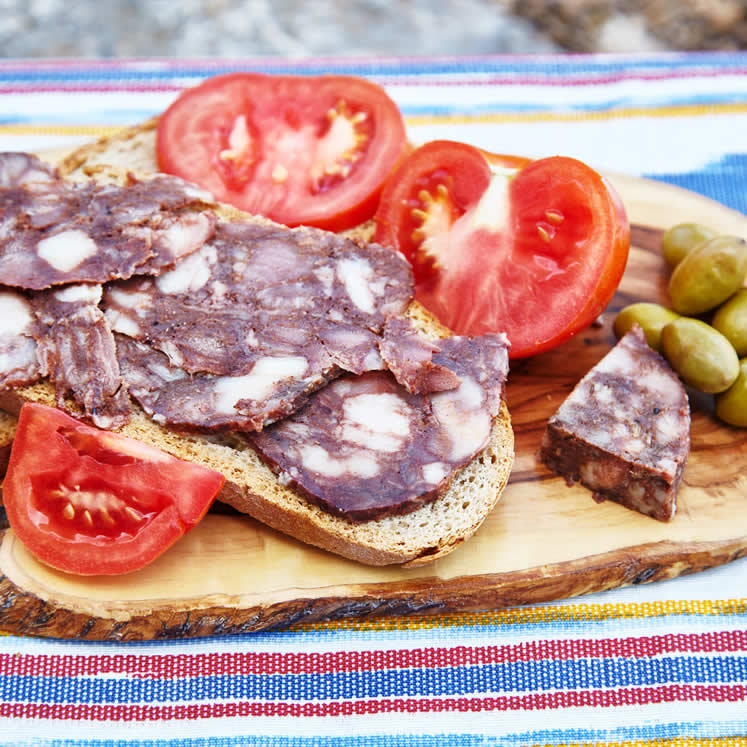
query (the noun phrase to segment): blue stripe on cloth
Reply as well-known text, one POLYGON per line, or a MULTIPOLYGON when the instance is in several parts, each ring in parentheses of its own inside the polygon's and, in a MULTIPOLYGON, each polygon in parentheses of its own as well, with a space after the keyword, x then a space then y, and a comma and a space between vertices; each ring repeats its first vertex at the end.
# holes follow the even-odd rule
POLYGON ((288 73, 313 75, 332 72, 375 76, 442 75, 527 74, 550 78, 571 76, 618 73, 631 76, 636 73, 657 72, 669 75, 687 71, 738 70, 747 68, 747 54, 736 52, 706 52, 668 55, 614 56, 579 55, 575 56, 496 56, 467 58, 431 58, 425 63, 417 58, 283 60, 252 58, 240 60, 208 62, 204 60, 174 62, 163 59, 143 60, 127 60, 112 65, 91 63, 54 65, 36 62, 0 64, 0 81, 37 83, 41 81, 50 81, 70 83, 84 81, 170 81, 179 76, 196 77, 248 70, 272 73, 288 73))
POLYGON ((656 659, 596 659, 559 661, 549 660, 438 668, 299 674, 261 675, 256 674, 204 676, 171 680, 103 677, 65 677, 6 675, 0 683, 0 702, 84 703, 166 703, 188 701, 249 699, 298 701, 364 698, 468 695, 497 692, 528 692, 695 683, 700 684, 744 682, 747 657, 717 657, 678 656, 656 659))
POLYGON ((679 186, 704 195, 747 215, 747 188, 747 154, 727 154, 718 161, 707 165, 704 169, 688 173, 651 174, 645 175, 649 178, 658 180, 679 186))
POLYGON ((74 739, 34 740, 3 743, 8 747, 24 747, 34 745, 38 747, 232 747, 236 745, 252 745, 259 747, 476 747, 483 745, 502 745, 600 743, 682 738, 703 739, 723 737, 743 737, 747 732, 747 720, 720 722, 690 722, 662 723, 606 729, 548 729, 493 736, 466 733, 448 734, 410 734, 406 735, 386 734, 360 736, 308 737, 253 736, 248 734, 237 736, 147 740, 109 739, 74 739))

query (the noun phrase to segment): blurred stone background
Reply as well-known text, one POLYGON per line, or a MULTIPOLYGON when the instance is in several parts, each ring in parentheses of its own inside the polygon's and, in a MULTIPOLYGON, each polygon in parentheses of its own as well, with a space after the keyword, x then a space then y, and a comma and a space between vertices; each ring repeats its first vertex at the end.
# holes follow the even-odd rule
POLYGON ((222 57, 281 56, 285 57, 375 55, 469 55, 562 52, 639 52, 664 50, 747 49, 747 0, 398 0, 178 0, 0 0, 0 57, 77 57, 216 56, 222 57))

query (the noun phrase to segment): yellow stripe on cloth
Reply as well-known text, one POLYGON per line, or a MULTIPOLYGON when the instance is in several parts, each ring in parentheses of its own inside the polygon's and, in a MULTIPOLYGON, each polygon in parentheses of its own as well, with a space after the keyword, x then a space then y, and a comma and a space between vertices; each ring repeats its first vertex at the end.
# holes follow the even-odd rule
POLYGON ((386 617, 362 620, 348 619, 325 623, 298 624, 292 630, 339 630, 343 629, 365 631, 422 630, 440 627, 472 627, 490 625, 511 625, 564 622, 594 622, 619 619, 640 619, 673 616, 714 616, 747 614, 747 599, 727 600, 687 600, 634 603, 604 604, 575 604, 558 606, 514 608, 494 611, 410 617, 386 617))
POLYGON ((747 113, 747 104, 724 104, 720 105, 693 105, 647 108, 643 107, 615 109, 600 111, 583 110, 564 112, 541 111, 537 112, 496 112, 480 114, 428 115, 404 117, 408 126, 422 126, 436 124, 536 122, 567 122, 584 120, 595 121, 626 118, 647 117, 663 118, 709 116, 724 114, 738 114, 747 113))
MULTIPOLYGON (((742 615, 747 614, 747 598, 728 600, 690 600, 595 605, 585 604, 575 604, 559 606, 514 608, 485 612, 403 617, 384 617, 373 619, 344 619, 336 621, 293 625, 289 630, 302 632, 345 630, 365 632, 374 631, 428 630, 437 628, 486 626, 568 622, 595 622, 620 619, 642 619, 672 616, 707 616, 742 615)), ((0 637, 14 634, 0 630, 0 637)))
MULTIPOLYGON (((547 111, 527 112, 495 112, 476 114, 414 115, 405 117, 407 124, 413 126, 450 123, 484 123, 556 121, 563 122, 583 120, 605 120, 635 117, 689 117, 747 113, 747 104, 736 103, 734 104, 700 105, 690 105, 647 108, 643 107, 615 109, 600 111, 585 110, 562 112, 547 111)), ((0 136, 42 135, 49 136, 93 136, 98 137, 110 135, 124 129, 124 125, 51 124, 47 125, 22 124, 18 125, 0 125, 0 136)))
POLYGON ((97 137, 108 136, 124 129, 123 125, 118 126, 102 125, 82 125, 0 125, 0 136, 26 136, 30 135, 43 136, 84 136, 97 137))
MULTIPOLYGON (((732 747, 747 747, 747 737, 731 737, 688 737, 660 738, 614 742, 605 741, 603 744, 608 747, 718 747, 722 745, 732 747)), ((589 742, 585 742, 551 743, 535 743, 532 747, 591 747, 603 743, 597 742, 589 742)))

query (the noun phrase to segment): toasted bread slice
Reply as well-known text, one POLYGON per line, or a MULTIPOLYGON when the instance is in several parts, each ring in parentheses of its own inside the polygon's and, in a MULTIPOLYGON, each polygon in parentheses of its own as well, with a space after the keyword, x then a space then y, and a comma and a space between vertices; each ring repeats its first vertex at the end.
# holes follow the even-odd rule
MULTIPOLYGON (((279 482, 241 434, 204 435, 180 432, 162 427, 152 420, 134 403, 132 419, 120 432, 155 446, 175 456, 207 466, 223 473, 228 480, 218 499, 266 524, 304 542, 363 563, 373 565, 399 564, 411 567, 431 562, 451 552, 473 534, 495 506, 508 480, 514 457, 514 439, 508 410, 504 402, 494 424, 488 445, 472 462, 457 472, 443 495, 411 513, 358 523, 329 514, 279 482)), ((59 166, 61 173, 71 178, 123 182, 127 173, 146 174, 157 170, 155 155, 155 119, 81 148, 65 158, 59 166)), ((48 381, 0 394, 0 408, 16 414, 24 401, 32 401, 55 406, 54 388, 48 381)), ((417 303, 413 301, 407 313, 420 330, 431 337, 445 337, 450 332, 417 303)), ((371 227, 365 224, 347 233, 362 241, 370 238, 371 227)), ((225 218, 246 216, 230 206, 220 206, 218 212, 225 218)))

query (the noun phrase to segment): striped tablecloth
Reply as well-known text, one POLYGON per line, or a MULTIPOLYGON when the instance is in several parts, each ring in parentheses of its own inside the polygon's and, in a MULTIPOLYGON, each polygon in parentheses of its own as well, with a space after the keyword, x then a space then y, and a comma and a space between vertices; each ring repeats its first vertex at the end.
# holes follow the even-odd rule
MULTIPOLYGON (((0 745, 233 745, 304 746, 540 744, 747 744, 747 558, 695 576, 535 607, 414 619, 392 618, 294 627, 289 631, 197 640, 135 644, 87 644, 0 635, 0 745)), ((212 74, 241 69, 300 73, 343 72, 368 76, 383 84, 401 107, 414 143, 437 138, 461 139, 494 151, 536 156, 559 154, 574 156, 610 172, 646 176, 686 187, 747 213, 747 54, 716 54, 633 57, 568 57, 283 61, 6 61, 0 63, 0 149, 35 150, 71 146, 159 113, 181 89, 212 74)))

